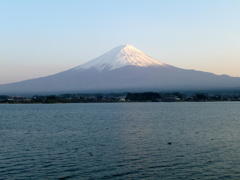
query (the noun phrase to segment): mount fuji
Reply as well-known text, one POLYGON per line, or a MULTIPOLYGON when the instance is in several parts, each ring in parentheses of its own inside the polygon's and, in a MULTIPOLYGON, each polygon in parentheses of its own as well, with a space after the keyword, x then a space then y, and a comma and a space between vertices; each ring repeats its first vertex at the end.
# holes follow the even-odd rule
POLYGON ((211 73, 193 70, 182 69, 162 62, 151 57, 131 45, 124 45, 115 48, 96 58, 86 63, 63 72, 48 76, 19 82, 2 85, 0 85, 0 93, 3 94, 16 93, 14 94, 23 93, 43 93, 78 92, 102 92, 106 91, 110 92, 115 91, 161 91, 169 90, 173 91, 180 90, 210 90, 240 88, 240 78, 227 76, 228 75, 218 75, 211 73))

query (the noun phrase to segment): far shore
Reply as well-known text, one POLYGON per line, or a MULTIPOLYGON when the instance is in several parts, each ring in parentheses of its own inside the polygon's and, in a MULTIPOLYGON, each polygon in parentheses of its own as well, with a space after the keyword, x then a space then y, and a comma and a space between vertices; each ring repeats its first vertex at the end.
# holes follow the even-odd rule
POLYGON ((119 103, 142 102, 225 102, 240 101, 240 92, 228 93, 202 93, 197 92, 193 93, 167 92, 162 93, 158 92, 138 92, 136 93, 119 93, 97 94, 72 94, 50 95, 35 95, 30 97, 24 96, 14 96, 0 95, 0 104, 55 104, 60 103, 58 104, 69 103, 119 103))

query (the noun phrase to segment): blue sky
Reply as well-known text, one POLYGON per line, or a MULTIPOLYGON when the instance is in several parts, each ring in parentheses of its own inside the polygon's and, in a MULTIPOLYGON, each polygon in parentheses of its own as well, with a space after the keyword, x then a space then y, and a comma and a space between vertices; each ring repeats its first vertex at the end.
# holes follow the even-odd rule
POLYGON ((239 21, 240 17, 240 1, 236 0, 144 0, 91 0, 85 1, 77 0, 43 0, 39 1, 25 0, 2 0, 0 3, 0 83, 12 82, 55 73, 83 63, 95 57, 116 46, 123 44, 131 44, 155 58, 170 64, 184 68, 201 70, 213 72, 219 74, 229 74, 235 76, 240 76, 240 25, 239 21))

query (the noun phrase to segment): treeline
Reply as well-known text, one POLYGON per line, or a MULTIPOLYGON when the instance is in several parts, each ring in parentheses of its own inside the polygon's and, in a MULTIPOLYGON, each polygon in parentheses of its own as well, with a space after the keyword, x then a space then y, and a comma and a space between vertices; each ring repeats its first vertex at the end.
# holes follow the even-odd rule
POLYGON ((26 103, 30 104, 39 103, 47 104, 52 103, 96 103, 107 102, 105 103, 112 102, 186 102, 193 102, 216 101, 240 101, 240 93, 229 94, 205 93, 183 93, 177 92, 169 93, 147 92, 140 93, 126 93, 104 94, 73 94, 51 95, 41 96, 37 95, 30 97, 16 96, 12 96, 0 95, 0 103, 17 104, 17 103, 21 104, 26 103))
POLYGON ((0 103, 17 104, 28 104, 33 103, 31 104, 38 103, 48 104, 53 103, 86 103, 109 102, 120 102, 125 101, 125 96, 123 96, 120 94, 115 95, 114 93, 113 95, 111 94, 104 95, 98 94, 89 94, 91 95, 85 94, 63 94, 61 95, 50 95, 42 96, 36 95, 31 97, 15 96, 6 96, 4 95, 0 96, 0 103))
POLYGON ((186 94, 177 92, 173 93, 163 93, 149 92, 145 92, 143 93, 128 93, 126 97, 126 101, 135 102, 147 102, 145 101, 154 102, 169 102, 188 101, 192 102, 209 101, 240 101, 240 94, 233 94, 235 95, 229 94, 220 94, 222 95, 216 94, 200 93, 196 93, 186 94))

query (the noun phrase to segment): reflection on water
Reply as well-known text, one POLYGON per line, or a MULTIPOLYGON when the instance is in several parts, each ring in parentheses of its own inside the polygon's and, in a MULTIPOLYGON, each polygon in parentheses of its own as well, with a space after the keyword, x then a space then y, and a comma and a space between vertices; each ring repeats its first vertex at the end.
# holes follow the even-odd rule
POLYGON ((178 180, 195 179, 240 179, 240 103, 232 103, 223 102, 221 103, 134 103, 102 104, 64 104, 42 105, 0 105, 0 179, 152 179, 174 179, 178 180))

